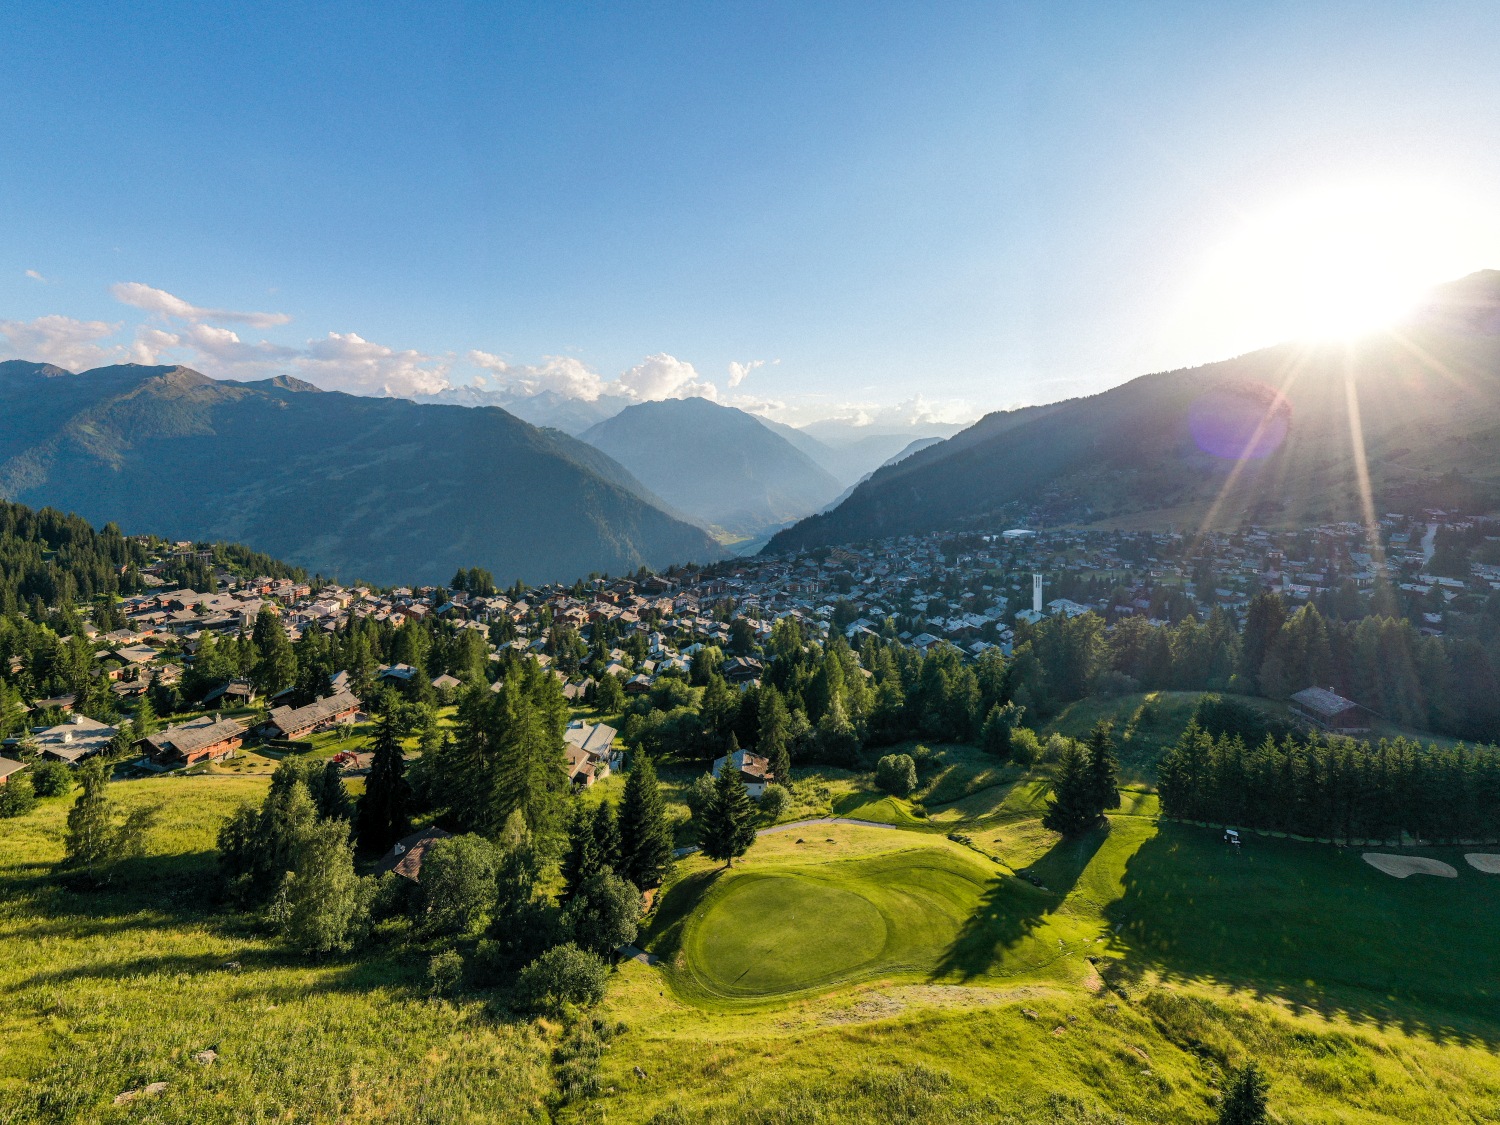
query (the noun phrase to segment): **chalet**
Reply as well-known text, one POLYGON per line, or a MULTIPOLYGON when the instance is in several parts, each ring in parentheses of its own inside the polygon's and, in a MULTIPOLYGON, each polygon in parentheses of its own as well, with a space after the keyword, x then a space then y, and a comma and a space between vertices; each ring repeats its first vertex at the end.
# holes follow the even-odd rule
POLYGON ((35 732, 34 743, 41 757, 72 764, 106 750, 117 733, 117 729, 80 714, 72 714, 67 721, 54 727, 35 732))
POLYGON ((202 762, 225 758, 241 747, 246 729, 246 725, 233 719, 226 720, 214 715, 176 726, 137 741, 135 745, 140 752, 157 764, 171 766, 189 766, 202 762))
POLYGON ((248 680, 236 679, 228 682, 204 695, 203 702, 210 705, 221 700, 228 706, 248 706, 256 700, 256 693, 254 687, 248 680))
POLYGON ((294 740, 303 738, 317 731, 353 721, 361 706, 360 700, 348 691, 318 700, 301 708, 277 707, 271 710, 268 722, 260 729, 270 737, 294 740))
POLYGON ((1360 706, 1328 689, 1310 687, 1294 694, 1290 700, 1291 709, 1295 715, 1326 731, 1338 733, 1352 733, 1368 731, 1369 725, 1360 706))
POLYGON ((432 680, 432 684, 433 688, 439 691, 453 691, 462 687, 462 681, 451 675, 445 673, 432 680))
POLYGON ((763 793, 767 785, 775 782, 775 776, 770 767, 769 759, 745 750, 739 750, 733 754, 720 757, 714 761, 712 771, 713 777, 718 777, 726 767, 738 770, 749 794, 753 798, 759 798, 763 793))
POLYGON ((7 758, 0 758, 0 786, 7 783, 11 775, 27 768, 27 763, 7 758))
POLYGON ((761 661, 752 657, 732 657, 723 664, 722 675, 727 682, 738 685, 743 685, 758 681, 764 673, 764 667, 761 661))
POLYGON ((391 852, 381 861, 379 868, 380 873, 392 872, 419 884, 422 863, 429 848, 439 840, 450 837, 450 833, 437 826, 431 826, 408 835, 393 845, 391 852))

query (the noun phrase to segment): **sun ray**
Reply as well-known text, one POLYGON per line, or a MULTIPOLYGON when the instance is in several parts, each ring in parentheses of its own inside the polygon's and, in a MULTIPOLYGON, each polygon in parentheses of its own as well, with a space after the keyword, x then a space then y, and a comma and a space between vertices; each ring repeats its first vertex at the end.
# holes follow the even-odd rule
POLYGON ((1283 377, 1280 386, 1264 414, 1246 443, 1239 458, 1235 460, 1215 499, 1208 509, 1193 540, 1194 550, 1211 528, 1220 509, 1250 460, 1250 453, 1257 448, 1276 413, 1285 404, 1289 404, 1288 393, 1306 362, 1306 349, 1298 348, 1289 358, 1282 370, 1283 377))
POLYGON ((1352 452, 1364 526, 1371 552, 1383 575, 1385 568, 1384 550, 1378 524, 1376 520, 1356 382, 1354 375, 1355 364, 1352 347, 1348 346, 1343 349, 1345 398, 1352 452))

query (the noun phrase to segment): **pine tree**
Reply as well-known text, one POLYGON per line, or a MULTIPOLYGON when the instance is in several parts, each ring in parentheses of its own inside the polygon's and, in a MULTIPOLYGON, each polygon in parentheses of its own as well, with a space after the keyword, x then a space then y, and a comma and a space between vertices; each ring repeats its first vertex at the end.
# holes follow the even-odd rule
POLYGON ((710 859, 726 861, 726 866, 732 867, 734 858, 744 855, 755 840, 754 820, 757 812, 738 770, 726 762, 714 784, 713 795, 705 808, 699 835, 701 850, 710 859))
POLYGON ((771 771, 776 783, 790 789, 793 784, 790 756, 790 717, 780 693, 772 684, 765 684, 761 689, 758 720, 759 732, 757 751, 770 762, 771 771))
POLYGON ((329 760, 324 766, 315 800, 317 814, 320 819, 339 819, 345 821, 352 821, 354 811, 353 804, 342 777, 342 769, 336 762, 329 760))
POLYGON ((1053 794, 1042 822, 1045 827, 1069 837, 1081 835, 1096 825, 1099 818, 1094 781, 1088 767, 1088 756, 1070 741, 1062 756, 1053 785, 1053 794))
POLYGON ((141 696, 139 704, 132 722, 132 731, 135 739, 145 738, 156 733, 161 727, 154 707, 151 702, 149 695, 141 696))
POLYGON ((592 819, 592 828, 596 853, 600 866, 619 872, 621 867, 621 835, 613 806, 607 801, 601 801, 594 811, 592 819))
POLYGON ((637 754, 626 784, 619 815, 621 842, 621 874, 641 888, 658 885, 670 869, 673 857, 673 842, 671 826, 659 788, 654 764, 643 754, 637 754))
POLYGON ((576 805, 568 828, 568 847, 561 864, 563 886, 562 900, 567 901, 577 894, 584 883, 599 872, 603 865, 599 851, 599 840, 594 829, 594 818, 582 805, 576 805))
POLYGON ((1255 1063, 1251 1062, 1236 1073, 1231 1081, 1219 1113, 1218 1125, 1266 1125, 1269 1119, 1267 1113, 1267 1083, 1255 1063))
POLYGON ((394 718, 389 713, 381 718, 376 735, 372 759, 365 792, 359 801, 357 819, 360 845, 369 849, 385 851, 409 831, 410 786, 406 778, 402 747, 394 718))
POLYGON ((280 621, 274 611, 268 607, 262 607, 257 615, 251 638, 254 651, 252 677, 255 687, 263 696, 270 697, 293 685, 297 669, 296 657, 280 621))
POLYGON ((1118 761, 1115 754, 1112 733, 1112 724, 1106 721, 1099 721, 1091 731, 1087 741, 1088 753, 1088 769, 1092 796, 1096 810, 1101 814, 1106 810, 1119 808, 1121 804, 1118 785, 1118 761))

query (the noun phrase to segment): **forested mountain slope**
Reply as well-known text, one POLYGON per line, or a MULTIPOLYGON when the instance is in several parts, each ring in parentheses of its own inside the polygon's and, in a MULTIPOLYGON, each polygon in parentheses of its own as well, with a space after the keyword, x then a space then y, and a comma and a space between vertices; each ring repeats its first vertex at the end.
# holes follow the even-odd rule
POLYGON ((0 497, 73 511, 96 524, 114 520, 127 531, 149 530, 177 538, 237 540, 317 572, 384 583, 445 580, 458 566, 482 566, 503 580, 542 581, 718 557, 718 548, 706 533, 650 504, 641 486, 598 454, 560 432, 540 430, 499 409, 425 405, 332 393, 286 378, 250 383, 216 381, 188 368, 121 365, 72 375, 51 366, 13 362, 0 368, 0 497))
POLYGON ((1500 495, 1500 271, 1484 271, 1444 287, 1403 327, 1346 344, 1282 345, 1203 367, 1145 376, 1098 395, 1042 407, 992 414, 959 435, 875 473, 834 511, 807 519, 772 539, 768 552, 962 526, 1032 514, 1045 519, 1141 526, 1232 526, 1247 520, 1287 526, 1363 516, 1366 479, 1372 506, 1412 501, 1482 503, 1500 495))

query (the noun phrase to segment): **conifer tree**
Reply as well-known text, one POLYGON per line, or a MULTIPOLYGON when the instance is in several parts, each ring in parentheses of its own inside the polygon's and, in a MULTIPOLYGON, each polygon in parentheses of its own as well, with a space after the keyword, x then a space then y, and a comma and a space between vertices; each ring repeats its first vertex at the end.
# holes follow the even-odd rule
POLYGON ((670 869, 673 857, 673 843, 671 827, 659 788, 654 765, 646 755, 638 753, 627 779, 619 816, 621 843, 621 874, 641 889, 659 884, 670 869))
POLYGON ((607 867, 619 873, 621 865, 621 836, 614 807, 606 800, 599 803, 593 812, 592 825, 596 854, 601 868, 607 867))
POLYGON ((759 708, 759 738, 756 751, 770 762, 771 771, 776 783, 790 789, 793 785, 790 756, 790 717, 780 693, 771 683, 762 686, 759 708))
POLYGON ((402 746, 394 717, 388 713, 382 717, 378 726, 366 789, 359 802, 357 820, 360 844, 368 849, 385 851, 410 830, 409 810, 410 802, 410 787, 406 778, 402 746))
POLYGON ((355 872, 347 823, 340 820, 323 820, 305 825, 295 838, 291 856, 291 869, 285 878, 271 912, 285 940, 304 953, 325 954, 347 950, 359 940, 368 917, 368 886, 355 872))
POLYGON ((581 805, 575 805, 568 831, 568 848, 562 860, 561 871, 564 886, 562 896, 563 901, 569 901, 586 881, 599 872, 604 865, 599 852, 599 839, 595 832, 593 816, 581 805))
POLYGON ((1112 733, 1112 724, 1106 721, 1099 721, 1091 731, 1087 741, 1088 767, 1092 795, 1095 807, 1101 815, 1106 810, 1119 808, 1121 804, 1118 785, 1118 761, 1115 754, 1112 733))
POLYGON ((354 811, 353 804, 342 777, 342 769, 335 761, 329 760, 323 768, 315 801, 318 818, 323 819, 339 819, 347 822, 352 820, 354 811))
POLYGON ((738 770, 727 762, 715 780, 713 794, 705 807, 699 834, 701 850, 708 858, 725 861, 727 867, 732 867, 734 859, 745 854, 755 839, 754 821, 756 810, 738 770))
POLYGON ((270 607, 262 607, 257 615, 251 638, 254 652, 252 679, 257 690, 268 698, 293 685, 297 669, 296 657, 278 616, 270 607))
POLYGON ((98 756, 86 762, 78 771, 78 780, 82 791, 68 815, 65 839, 65 865, 81 869, 88 880, 95 883, 107 881, 107 866, 116 860, 141 851, 152 814, 150 810, 138 810, 117 825, 114 818, 114 806, 107 793, 108 776, 106 763, 98 756))
POLYGON ((1267 1083, 1255 1063, 1251 1062, 1235 1074, 1225 1095, 1218 1118, 1218 1125, 1264 1125, 1268 1122, 1267 1107, 1267 1083))
POLYGON ((1088 757, 1075 743, 1069 742, 1059 763, 1053 785, 1053 794, 1042 822, 1045 827, 1069 837, 1081 835, 1096 825, 1099 818, 1094 780, 1088 768, 1088 757))

